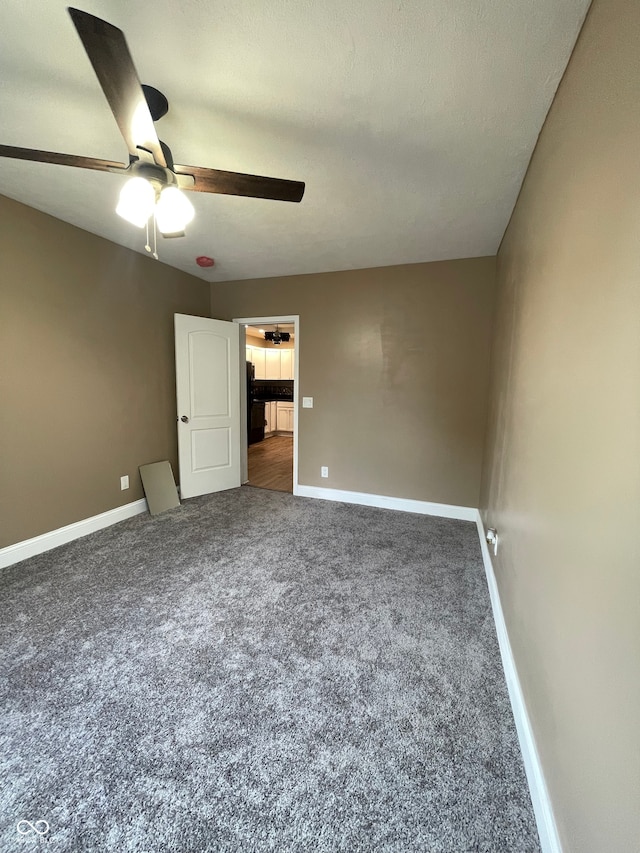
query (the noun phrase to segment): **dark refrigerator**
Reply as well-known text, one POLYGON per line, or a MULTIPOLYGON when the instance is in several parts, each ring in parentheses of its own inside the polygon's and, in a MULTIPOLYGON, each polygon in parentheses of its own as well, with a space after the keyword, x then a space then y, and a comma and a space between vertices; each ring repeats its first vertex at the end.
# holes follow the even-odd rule
POLYGON ((265 420, 265 403, 254 400, 254 388, 253 384, 255 376, 255 366, 250 362, 246 362, 247 376, 247 432, 249 445, 264 440, 265 420))

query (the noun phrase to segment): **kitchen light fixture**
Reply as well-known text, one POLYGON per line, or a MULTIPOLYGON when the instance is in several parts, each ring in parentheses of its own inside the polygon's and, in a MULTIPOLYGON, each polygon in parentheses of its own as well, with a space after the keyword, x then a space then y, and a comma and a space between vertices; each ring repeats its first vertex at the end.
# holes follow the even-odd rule
POLYGON ((277 324, 275 331, 266 331, 264 334, 265 341, 270 341, 275 345, 279 345, 283 342, 289 342, 290 338, 290 332, 283 332, 279 331, 277 324))

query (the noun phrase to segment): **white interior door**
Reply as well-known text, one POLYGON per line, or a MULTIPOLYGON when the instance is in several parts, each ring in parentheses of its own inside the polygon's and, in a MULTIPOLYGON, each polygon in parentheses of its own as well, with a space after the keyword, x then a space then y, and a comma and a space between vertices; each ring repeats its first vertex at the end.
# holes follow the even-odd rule
POLYGON ((186 498, 240 486, 240 432, 239 349, 238 325, 234 323, 180 314, 175 314, 175 333, 178 449, 181 497, 186 498))

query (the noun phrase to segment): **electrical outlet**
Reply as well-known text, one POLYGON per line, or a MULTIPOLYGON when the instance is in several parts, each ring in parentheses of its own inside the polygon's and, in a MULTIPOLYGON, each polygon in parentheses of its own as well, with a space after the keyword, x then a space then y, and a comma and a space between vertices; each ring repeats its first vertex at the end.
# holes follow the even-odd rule
POLYGON ((494 557, 496 554, 497 556, 499 539, 498 534, 495 528, 489 528, 486 533, 486 540, 489 545, 493 546, 494 557))
POLYGON ((303 397, 302 400, 302 407, 305 408, 313 408, 313 397, 303 397))
POLYGON ((322 466, 321 469, 321 477, 326 478, 328 478, 329 475, 327 466, 322 466))
POLYGON ((129 475, 125 475, 120 477, 120 486, 121 490, 125 490, 130 488, 129 480, 129 475))

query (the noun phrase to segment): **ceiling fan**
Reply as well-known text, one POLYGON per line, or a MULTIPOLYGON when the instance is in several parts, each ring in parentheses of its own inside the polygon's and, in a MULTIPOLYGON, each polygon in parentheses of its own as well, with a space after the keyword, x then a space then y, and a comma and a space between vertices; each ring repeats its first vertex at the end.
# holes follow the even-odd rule
POLYGON ((118 213, 133 224, 143 228, 154 215, 154 224, 165 237, 183 236, 185 227, 193 216, 193 207, 181 190, 242 196, 296 202, 302 199, 306 185, 302 182, 175 164, 169 147, 157 137, 154 123, 168 111, 168 101, 162 93, 152 87, 141 85, 123 32, 108 22, 70 6, 68 10, 129 151, 129 164, 93 158, 10 146, 0 145, 0 156, 10 158, 56 164, 129 175, 130 179, 123 187, 117 209, 118 213))

